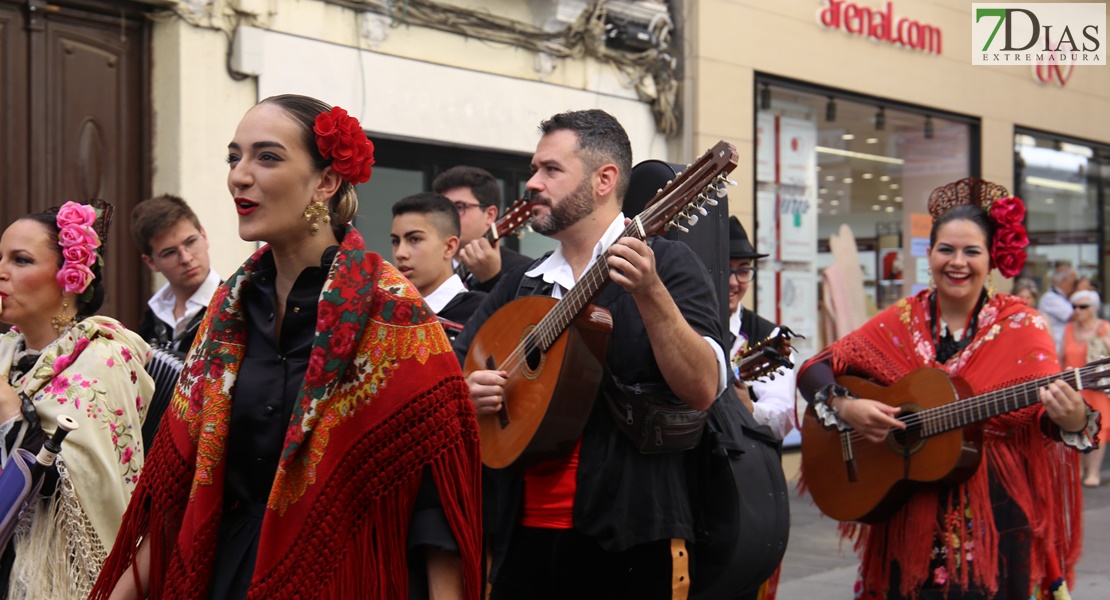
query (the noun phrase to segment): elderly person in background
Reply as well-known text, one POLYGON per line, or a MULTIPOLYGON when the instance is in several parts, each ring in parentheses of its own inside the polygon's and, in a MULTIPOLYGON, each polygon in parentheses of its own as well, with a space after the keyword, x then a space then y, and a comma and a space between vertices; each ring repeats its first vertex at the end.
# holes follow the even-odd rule
POLYGON ((1022 300, 1030 307, 1035 308, 1037 304, 1037 298, 1039 294, 1039 287, 1035 280, 1029 278, 1021 277, 1015 280, 1012 294, 1022 300))
MULTIPOLYGON (((1091 361, 1104 356, 1110 356, 1110 323, 1097 317, 1100 306, 1100 298, 1097 292, 1083 289, 1072 294, 1070 300, 1074 310, 1073 320, 1065 326, 1063 339, 1063 351, 1061 355, 1061 364, 1066 369, 1081 367, 1091 361)), ((1087 487, 1098 487, 1101 482, 1100 474, 1101 466, 1105 454, 1104 435, 1099 432, 1098 437, 1099 444, 1097 448, 1082 457, 1082 465, 1084 472, 1083 485, 1087 487)), ((1110 400, 1106 393, 1092 390, 1081 390, 1080 392, 1088 404, 1103 415, 1110 414, 1110 400)))
POLYGON ((1048 319, 1058 354, 1062 353, 1062 340, 1064 328, 1072 316, 1072 307, 1068 297, 1075 291, 1077 274, 1074 268, 1068 265, 1059 265, 1054 271, 1051 278, 1051 288, 1041 298, 1037 308, 1048 319))
MULTIPOLYGON (((1034 279, 1025 277, 1020 277, 1015 280, 1012 294, 1022 300, 1031 308, 1036 309, 1037 305, 1037 298, 1039 295, 1039 287, 1034 279)), ((1055 337, 1054 330, 1048 323, 1049 319, 1045 316, 1046 327, 1049 333, 1055 337)))

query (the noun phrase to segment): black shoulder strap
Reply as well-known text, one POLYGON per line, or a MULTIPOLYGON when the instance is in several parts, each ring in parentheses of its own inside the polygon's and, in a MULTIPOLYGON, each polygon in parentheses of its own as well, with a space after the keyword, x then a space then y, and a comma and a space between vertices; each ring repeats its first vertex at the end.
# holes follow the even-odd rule
MULTIPOLYGON (((553 287, 553 284, 546 282, 540 277, 529 277, 525 274, 518 285, 517 292, 514 298, 519 298, 532 295, 549 295, 553 287)), ((524 271, 526 273, 537 267, 553 253, 549 251, 539 258, 533 261, 524 271)))

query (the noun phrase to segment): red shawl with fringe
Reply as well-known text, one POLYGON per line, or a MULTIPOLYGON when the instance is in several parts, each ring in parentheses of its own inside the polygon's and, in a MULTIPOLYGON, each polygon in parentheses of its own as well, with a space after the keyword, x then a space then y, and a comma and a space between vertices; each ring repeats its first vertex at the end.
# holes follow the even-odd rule
MULTIPOLYGON (((475 414, 461 370, 440 325, 412 285, 378 255, 364 250, 361 235, 349 228, 320 295, 316 331, 303 387, 286 434, 280 462, 267 504, 249 598, 407 598, 406 546, 410 519, 424 468, 430 468, 448 522, 459 546, 467 598, 477 600, 480 593, 480 454, 475 414)), ((236 379, 248 331, 240 301, 242 289, 266 248, 261 249, 221 286, 213 299, 161 427, 115 545, 91 597, 106 598, 121 575, 127 573, 140 540, 146 538, 151 548, 151 598, 207 598, 223 501, 226 442, 236 379)))
MULTIPOLYGON (((1042 427, 1043 408, 1040 404, 993 418, 984 423, 983 463, 968 481, 943 494, 925 489, 913 495, 895 515, 881 525, 841 524, 841 534, 853 538, 862 558, 861 574, 865 590, 883 590, 889 588, 892 562, 899 563, 902 595, 911 596, 927 581, 934 540, 947 541, 947 585, 965 589, 969 584, 994 592, 998 585, 998 533, 994 522, 988 484, 988 470, 1028 519, 1033 534, 1030 549, 1030 594, 1047 580, 1064 576, 1071 586, 1081 543, 1081 496, 1078 484, 1078 455, 1047 436, 1042 427), (974 561, 960 560, 959 540, 967 541, 966 514, 975 522, 974 561), (937 518, 942 506, 945 517, 937 518)), ((933 326, 927 290, 902 300, 810 360, 829 361, 836 375, 861 375, 883 385, 891 385, 916 368, 935 367, 963 378, 977 395, 1057 373, 1060 369, 1053 343, 1042 317, 1013 296, 998 294, 985 303, 978 316, 978 329, 968 346, 943 365, 935 361, 933 326)))

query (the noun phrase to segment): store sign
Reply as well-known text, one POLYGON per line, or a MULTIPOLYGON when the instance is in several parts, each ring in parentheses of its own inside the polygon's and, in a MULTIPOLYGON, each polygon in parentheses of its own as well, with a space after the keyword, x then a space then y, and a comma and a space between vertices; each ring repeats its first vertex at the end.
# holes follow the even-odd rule
POLYGON ((1072 3, 986 4, 974 3, 972 7, 972 65, 1006 65, 1025 64, 1048 65, 1106 65, 1106 3, 1072 3))
POLYGON ((896 18, 894 14, 893 3, 887 2, 884 9, 863 6, 843 0, 827 0, 827 5, 819 14, 820 23, 826 27, 834 29, 841 29, 850 34, 857 35, 938 55, 942 53, 942 31, 938 27, 907 18, 896 18))
POLYGON ((1051 64, 1038 64, 1033 66, 1033 73, 1036 80, 1043 84, 1055 84, 1062 88, 1067 84, 1075 68, 1075 64, 1064 64, 1055 63, 1051 64))

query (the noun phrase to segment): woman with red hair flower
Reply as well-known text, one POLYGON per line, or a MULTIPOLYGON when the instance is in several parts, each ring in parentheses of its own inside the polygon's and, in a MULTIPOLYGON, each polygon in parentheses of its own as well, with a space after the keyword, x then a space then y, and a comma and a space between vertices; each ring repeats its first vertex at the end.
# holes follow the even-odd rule
POLYGON ((268 97, 245 114, 230 144, 228 184, 243 240, 267 242, 216 292, 191 352, 115 546, 92 597, 135 598, 417 598, 478 598, 480 587, 480 463, 475 415, 461 371, 439 323, 401 273, 366 248, 351 223, 357 208, 353 185, 369 180, 374 150, 357 120, 341 109, 300 95, 268 97))
MULTIPOLYGON (((856 598, 968 599, 1065 598, 1073 578, 1082 536, 1077 452, 1094 448, 1100 418, 1064 380, 1057 380, 1039 389, 1039 403, 983 420, 982 462, 966 482, 919 484, 887 519, 868 525, 843 523, 841 533, 854 539, 862 560, 856 598)), ((964 380, 977 395, 1056 374, 1059 370, 1054 344, 1041 315, 1015 296, 995 293, 988 281, 992 267, 1008 278, 1021 273, 1028 239, 1023 225, 1024 205, 1001 186, 970 177, 936 189, 930 197, 929 209, 934 218, 928 251, 931 287, 896 303, 804 364, 798 386, 824 427, 850 428, 870 442, 882 444, 893 431, 907 428, 898 408, 872 399, 856 398, 835 382, 838 375, 857 375, 882 385, 892 385, 917 368, 932 367, 964 380)))

